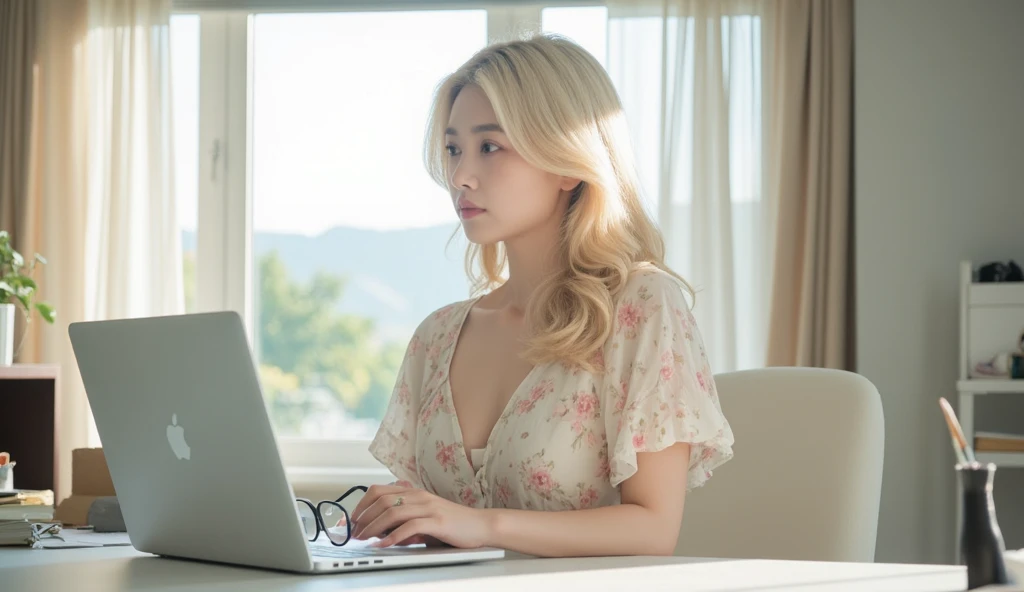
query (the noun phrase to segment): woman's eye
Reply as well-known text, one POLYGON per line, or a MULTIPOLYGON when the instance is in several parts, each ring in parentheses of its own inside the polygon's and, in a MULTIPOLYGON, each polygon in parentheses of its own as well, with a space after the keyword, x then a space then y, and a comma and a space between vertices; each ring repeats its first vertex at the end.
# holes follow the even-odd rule
POLYGON ((497 145, 489 142, 485 142, 482 147, 482 151, 485 153, 489 153, 497 151, 500 148, 497 145))
POLYGON ((445 147, 449 156, 456 156, 458 153, 458 148, 453 145, 449 144, 445 147))

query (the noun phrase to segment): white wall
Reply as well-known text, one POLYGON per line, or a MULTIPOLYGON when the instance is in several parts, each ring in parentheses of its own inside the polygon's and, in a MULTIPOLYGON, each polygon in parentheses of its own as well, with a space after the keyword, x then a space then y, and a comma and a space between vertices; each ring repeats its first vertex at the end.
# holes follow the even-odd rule
MULTIPOLYGON (((1024 2, 1017 0, 857 0, 855 6, 855 195, 858 370, 874 382, 882 393, 886 422, 886 454, 877 551, 878 561, 949 562, 953 559, 954 516, 954 459, 937 402, 939 395, 954 399, 958 349, 958 261, 1024 260, 1024 2)), ((1024 469, 1004 469, 996 473, 996 508, 1008 547, 1024 548, 1024 469)), ((977 403, 978 422, 986 429, 1024 430, 1024 396, 977 403)))

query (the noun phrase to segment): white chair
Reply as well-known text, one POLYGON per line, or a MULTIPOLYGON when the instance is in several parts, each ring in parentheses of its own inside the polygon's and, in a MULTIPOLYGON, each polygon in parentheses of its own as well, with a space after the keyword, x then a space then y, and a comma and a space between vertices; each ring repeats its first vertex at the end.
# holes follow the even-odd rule
POLYGON ((676 554, 686 556, 872 562, 874 557, 883 466, 884 424, 881 401, 877 389, 866 378, 849 372, 812 368, 768 368, 715 375, 722 408, 735 434, 734 458, 719 467, 705 485, 688 493, 676 554))

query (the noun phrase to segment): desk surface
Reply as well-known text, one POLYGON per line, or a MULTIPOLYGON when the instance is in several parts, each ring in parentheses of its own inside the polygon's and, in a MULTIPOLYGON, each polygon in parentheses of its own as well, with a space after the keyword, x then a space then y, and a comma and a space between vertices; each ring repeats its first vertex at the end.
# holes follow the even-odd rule
POLYGON ((310 576, 160 558, 125 547, 56 550, 17 548, 0 548, 0 581, 4 590, 23 592, 60 589, 125 591, 144 590, 153 592, 211 590, 222 592, 276 590, 311 592, 372 589, 380 592, 473 591, 503 592, 535 589, 715 591, 803 589, 829 591, 859 590, 950 591, 966 589, 966 573, 961 566, 885 564, 855 564, 760 560, 715 560, 674 557, 627 557, 544 559, 513 555, 504 560, 465 565, 310 576))

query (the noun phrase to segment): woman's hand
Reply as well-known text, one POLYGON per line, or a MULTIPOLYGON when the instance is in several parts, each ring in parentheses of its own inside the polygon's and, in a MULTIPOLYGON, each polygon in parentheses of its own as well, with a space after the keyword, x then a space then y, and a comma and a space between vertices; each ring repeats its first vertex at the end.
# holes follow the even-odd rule
POLYGON ((392 485, 375 485, 370 487, 352 513, 354 539, 382 538, 371 546, 382 547, 422 543, 431 544, 432 539, 460 548, 473 548, 487 545, 491 537, 491 524, 485 512, 479 509, 462 506, 421 489, 414 488, 405 480, 392 485))

